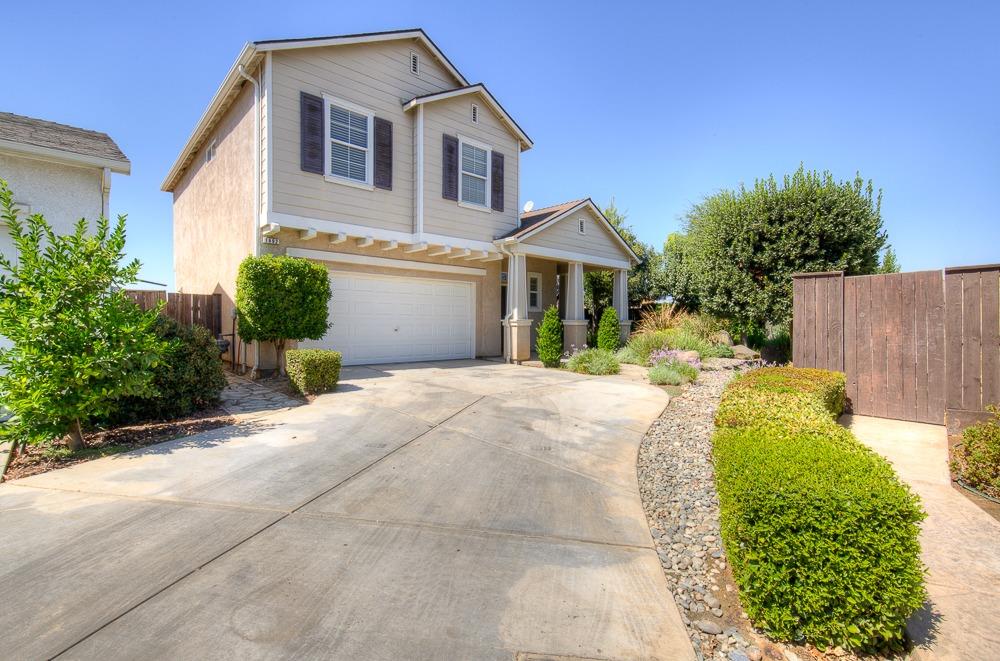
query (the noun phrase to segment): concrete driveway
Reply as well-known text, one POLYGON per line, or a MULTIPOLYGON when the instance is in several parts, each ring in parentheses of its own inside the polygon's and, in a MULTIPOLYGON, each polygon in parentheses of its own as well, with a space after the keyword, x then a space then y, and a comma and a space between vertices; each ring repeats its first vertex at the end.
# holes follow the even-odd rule
POLYGON ((0 485, 0 658, 141 658, 548 659, 694 659, 694 653, 662 575, 638 496, 634 461, 642 434, 667 403, 661 390, 613 378, 589 378, 563 372, 472 361, 345 369, 341 387, 308 406, 276 413, 252 422, 0 485))

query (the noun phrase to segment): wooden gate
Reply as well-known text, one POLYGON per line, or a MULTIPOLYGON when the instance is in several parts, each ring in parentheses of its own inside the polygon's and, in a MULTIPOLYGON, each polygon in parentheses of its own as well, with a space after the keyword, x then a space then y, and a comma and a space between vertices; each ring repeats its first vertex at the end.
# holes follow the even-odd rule
POLYGON ((908 273, 846 277, 841 273, 814 273, 793 275, 793 361, 796 365, 845 371, 847 378, 847 393, 853 413, 939 424, 947 421, 951 433, 988 416, 986 406, 1000 403, 1000 264, 908 273))

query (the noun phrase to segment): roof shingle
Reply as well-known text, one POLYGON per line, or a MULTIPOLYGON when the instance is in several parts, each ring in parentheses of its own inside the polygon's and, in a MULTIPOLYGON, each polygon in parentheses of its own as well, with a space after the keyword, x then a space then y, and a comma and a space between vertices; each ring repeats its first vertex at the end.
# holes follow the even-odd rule
POLYGON ((584 202, 588 198, 584 198, 559 204, 532 210, 521 214, 519 226, 510 232, 498 238, 506 238, 515 237, 527 232, 535 226, 554 216, 562 213, 584 202))
POLYGON ((129 160, 112 139, 104 133, 0 111, 0 140, 59 150, 76 154, 118 161, 128 165, 129 160))

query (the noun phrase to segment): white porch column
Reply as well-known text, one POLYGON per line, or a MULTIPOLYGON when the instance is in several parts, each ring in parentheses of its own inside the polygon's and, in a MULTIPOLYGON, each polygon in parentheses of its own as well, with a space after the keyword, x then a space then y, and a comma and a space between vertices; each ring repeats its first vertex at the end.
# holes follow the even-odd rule
POLYGON ((621 343, 626 342, 631 331, 631 322, 629 318, 628 293, 628 270, 624 269, 616 269, 613 274, 613 305, 619 317, 621 343))
POLYGON ((509 259, 508 287, 510 318, 508 322, 509 330, 509 349, 508 356, 510 361, 519 362, 529 360, 531 355, 530 336, 531 320, 528 316, 528 285, 526 267, 526 257, 522 254, 514 253, 509 259))
POLYGON ((584 310, 584 289, 583 264, 579 262, 569 262, 566 280, 566 317, 563 321, 564 329, 564 351, 568 352, 580 349, 586 344, 586 322, 584 310))

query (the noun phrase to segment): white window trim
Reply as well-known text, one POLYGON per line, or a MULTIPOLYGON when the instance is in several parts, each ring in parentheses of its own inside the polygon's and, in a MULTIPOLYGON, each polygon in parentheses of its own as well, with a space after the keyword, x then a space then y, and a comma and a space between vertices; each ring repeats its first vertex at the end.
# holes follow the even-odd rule
POLYGON ((208 145, 205 152, 205 164, 209 163, 215 159, 217 150, 217 140, 213 138, 208 145))
POLYGON ((543 283, 541 274, 537 272, 527 272, 527 294, 528 310, 538 312, 542 311, 544 305, 542 293, 543 291, 543 283), (537 291, 537 306, 532 306, 530 302, 531 298, 531 283, 533 278, 537 279, 538 286, 537 291))
POLYGON ((323 94, 324 104, 324 177, 326 181, 368 190, 374 190, 373 180, 374 128, 374 112, 364 107, 327 94, 323 94), (334 175, 331 170, 330 105, 336 105, 356 113, 366 115, 367 119, 367 126, 368 144, 366 148, 366 180, 362 182, 354 179, 334 175))
POLYGON ((481 211, 481 212, 492 213, 492 191, 491 187, 492 161, 492 146, 458 134, 459 141, 458 162, 459 167, 458 198, 458 203, 460 207, 481 211), (486 202, 484 205, 464 201, 462 198, 462 176, 464 172, 462 167, 463 153, 463 149, 465 144, 479 148, 486 151, 486 176, 485 180, 486 186, 485 192, 486 202))

